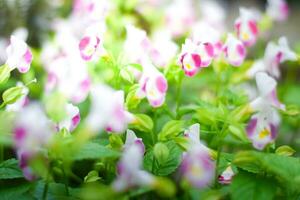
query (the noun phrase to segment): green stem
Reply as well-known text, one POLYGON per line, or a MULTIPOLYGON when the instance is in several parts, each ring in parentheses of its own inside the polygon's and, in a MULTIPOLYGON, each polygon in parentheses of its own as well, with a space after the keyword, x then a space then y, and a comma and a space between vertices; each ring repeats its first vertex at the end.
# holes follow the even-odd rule
POLYGON ((215 187, 217 187, 218 183, 218 168, 220 160, 221 154, 222 146, 220 145, 217 152, 217 157, 215 169, 215 187))
POLYGON ((4 147, 1 143, 0 145, 0 162, 1 164, 4 160, 4 147))
POLYGON ((165 104, 163 107, 163 109, 170 118, 175 119, 176 118, 167 105, 165 104))
POLYGON ((63 165, 61 168, 63 173, 63 177, 65 186, 65 191, 67 196, 69 196, 69 194, 68 181, 63 165))
POLYGON ((49 186, 49 183, 47 179, 46 182, 44 186, 42 199, 45 200, 47 199, 48 190, 49 186))
POLYGON ((183 78, 181 77, 179 81, 178 81, 176 93, 176 119, 179 119, 180 115, 179 114, 180 103, 181 91, 182 82, 183 78))

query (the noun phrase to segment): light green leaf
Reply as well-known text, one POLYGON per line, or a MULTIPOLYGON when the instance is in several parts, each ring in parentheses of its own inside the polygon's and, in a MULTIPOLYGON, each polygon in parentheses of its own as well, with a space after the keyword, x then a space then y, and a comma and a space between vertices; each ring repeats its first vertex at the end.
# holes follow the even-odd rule
POLYGON ((84 181, 85 183, 98 181, 99 180, 101 179, 99 176, 97 171, 93 170, 89 172, 87 176, 85 176, 84 181))
POLYGON ((14 103, 23 95, 22 90, 23 92, 23 87, 21 86, 15 86, 10 88, 5 91, 4 92, 2 96, 3 100, 5 104, 10 104, 14 103))
POLYGON ((10 75, 10 69, 8 65, 4 65, 0 67, 0 84, 4 83, 9 79, 10 75))
POLYGON ((289 146, 285 145, 278 147, 275 152, 276 154, 286 156, 292 156, 296 151, 289 146))
POLYGON ((164 125, 164 126, 161 131, 158 135, 158 139, 161 141, 166 141, 164 140, 170 139, 175 137, 181 132, 184 130, 184 122, 179 120, 172 120, 168 122, 164 125))
POLYGON ((151 132, 153 128, 153 123, 152 119, 148 116, 144 114, 136 114, 134 115, 135 119, 134 122, 132 122, 129 126, 130 129, 134 129, 145 132, 151 132))
POLYGON ((126 97, 125 104, 126 108, 129 110, 133 109, 137 107, 141 101, 141 99, 137 97, 137 95, 136 94, 139 87, 140 86, 136 84, 134 85, 130 87, 132 88, 130 88, 128 93, 126 97))

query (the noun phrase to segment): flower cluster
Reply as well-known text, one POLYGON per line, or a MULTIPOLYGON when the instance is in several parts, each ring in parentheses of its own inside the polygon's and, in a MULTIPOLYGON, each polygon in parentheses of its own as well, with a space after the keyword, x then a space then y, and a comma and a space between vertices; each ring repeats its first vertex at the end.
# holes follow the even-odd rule
MULTIPOLYGON (((51 36, 41 43, 41 49, 31 49, 17 30, 7 41, 4 63, 0 68, 0 85, 3 92, 0 107, 0 167, 7 165, 1 159, 11 153, 5 146, 3 155, 2 143, 9 146, 10 140, 25 180, 45 182, 43 196, 45 200, 52 182, 64 183, 67 196, 77 195, 70 187, 81 187, 81 199, 90 199, 90 193, 103 194, 105 199, 149 198, 172 198, 177 194, 179 199, 192 196, 224 199, 238 196, 232 191, 241 186, 243 190, 255 190, 274 180, 267 189, 274 188, 278 193, 299 194, 299 190, 292 187, 287 190, 280 184, 288 182, 288 186, 298 184, 299 162, 290 157, 295 151, 289 146, 278 146, 280 122, 286 122, 288 130, 298 130, 298 117, 289 121, 281 116, 298 116, 300 108, 289 106, 289 102, 299 96, 291 88, 286 76, 292 76, 296 83, 297 77, 293 73, 281 74, 280 66, 286 64, 297 65, 298 55, 289 44, 286 37, 279 37, 278 42, 267 41, 272 23, 287 20, 289 9, 285 0, 268 0, 265 12, 241 7, 237 18, 233 24, 231 31, 226 31, 225 23, 226 11, 215 1, 202 0, 200 4, 192 0, 159 1, 155 0, 121 1, 89 0, 74 0, 70 15, 65 18, 57 18, 51 25, 51 36), (291 174, 287 173, 283 161, 292 165, 291 174), (2 132, 2 124, 12 124, 12 128, 3 126, 2 132), (16 67, 20 73, 11 73, 16 67), (265 44, 262 51, 255 51, 265 44)), ((20 173, 11 177, 7 178, 21 178, 20 173)))

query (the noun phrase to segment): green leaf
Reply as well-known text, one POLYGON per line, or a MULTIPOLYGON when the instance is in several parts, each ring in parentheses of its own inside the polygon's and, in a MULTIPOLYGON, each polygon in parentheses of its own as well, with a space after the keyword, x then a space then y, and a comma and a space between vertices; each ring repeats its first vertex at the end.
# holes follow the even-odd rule
POLYGON ((207 125, 212 126, 210 125, 215 125, 217 117, 218 109, 209 107, 204 107, 206 108, 201 108, 197 109, 197 111, 195 115, 196 118, 200 124, 207 125))
POLYGON ((248 141, 246 134, 245 129, 241 124, 232 124, 230 125, 229 125, 228 129, 230 134, 234 137, 243 142, 248 143, 249 143, 249 139, 248 141))
POLYGON ((182 152, 180 148, 178 147, 174 141, 170 141, 165 143, 165 144, 168 148, 170 153, 167 160, 164 162, 160 164, 155 158, 154 154, 153 149, 149 150, 146 154, 144 158, 144 168, 148 170, 148 171, 152 171, 155 175, 161 176, 165 176, 170 174, 176 170, 180 164, 181 162, 181 156, 182 152))
POLYGON ((271 200, 275 197, 276 186, 272 180, 266 178, 255 176, 257 175, 246 172, 242 171, 240 172, 234 176, 233 181, 231 185, 231 196, 232 200, 241 200, 239 199, 248 200, 271 200))
POLYGON ((161 141, 166 141, 164 140, 170 139, 175 137, 181 132, 184 130, 184 122, 179 120, 172 120, 168 122, 164 125, 164 126, 161 131, 158 135, 158 139, 161 141))
POLYGON ((167 146, 163 143, 160 142, 158 143, 154 146, 154 155, 157 160, 159 164, 163 164, 168 159, 170 151, 169 150, 167 146))
POLYGON ((0 199, 3 200, 10 200, 14 199, 19 200, 34 200, 34 199, 28 192, 31 188, 32 187, 32 183, 26 182, 16 182, 14 183, 7 183, 4 185, 1 184, 0 187, 0 199))
POLYGON ((286 156, 292 156, 296 151, 289 146, 285 145, 278 147, 275 152, 276 154, 286 156))
POLYGON ((281 113, 285 115, 294 117, 299 115, 300 114, 300 110, 299 106, 295 105, 288 105, 285 110, 280 110, 281 113))
POLYGON ((125 104, 126 108, 129 110, 134 109, 138 106, 141 101, 141 99, 137 97, 137 95, 136 94, 139 87, 139 85, 137 84, 134 85, 130 87, 132 88, 130 88, 128 93, 126 97, 125 104))
POLYGON ((0 84, 3 84, 4 83, 9 79, 10 75, 10 69, 8 65, 4 65, 0 67, 0 84))
POLYGON ((97 171, 93 170, 89 172, 87 176, 85 176, 84 181, 85 183, 98 181, 99 180, 101 179, 99 176, 97 171))
POLYGON ((62 94, 58 92, 54 92, 49 96, 47 98, 45 104, 46 111, 49 116, 53 121, 58 122, 62 121, 66 116, 66 108, 65 108, 67 101, 63 94, 62 94))
POLYGON ((236 166, 246 170, 256 172, 256 173, 261 172, 274 176, 279 182, 283 188, 285 188, 287 194, 300 195, 300 190, 299 186, 300 182, 300 159, 298 158, 289 157, 270 153, 263 153, 251 151, 244 151, 246 152, 241 152, 236 155, 233 162, 236 166), (251 168, 248 167, 251 166, 251 168))
POLYGON ((14 159, 10 159, 5 161, 0 164, 0 179, 10 179, 19 178, 23 178, 23 174, 18 165, 18 160, 14 159))
POLYGON ((134 122, 130 124, 129 128, 132 129, 134 129, 145 132, 151 132, 153 128, 153 123, 152 119, 148 116, 144 114, 135 114, 135 118, 134 122))
MULTIPOLYGON (((68 196, 66 193, 66 189, 64 184, 58 183, 49 183, 48 188, 47 196, 47 200, 58 200, 56 199, 65 200, 77 200, 81 199, 79 197, 80 191, 81 190, 69 187, 68 186, 69 194, 68 196)), ((35 199, 43 199, 43 193, 45 185, 46 184, 42 181, 39 181, 36 186, 34 190, 34 195, 35 199)))
POLYGON ((76 160, 94 159, 111 158, 117 158, 120 156, 119 152, 113 150, 94 142, 90 142, 86 144, 78 151, 80 152, 76 153, 73 159, 76 160))

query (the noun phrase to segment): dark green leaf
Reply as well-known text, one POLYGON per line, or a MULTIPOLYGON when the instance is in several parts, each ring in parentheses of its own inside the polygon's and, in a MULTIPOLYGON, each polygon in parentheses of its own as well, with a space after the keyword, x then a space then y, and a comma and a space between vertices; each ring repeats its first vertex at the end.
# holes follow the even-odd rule
POLYGON ((10 159, 5 161, 0 164, 0 179, 7 179, 22 178, 23 176, 23 174, 18 165, 18 160, 14 159, 10 159))
POLYGON ((238 174, 234 176, 233 181, 231 185, 231 194, 232 200, 241 200, 239 199, 248 200, 272 200, 274 197, 276 193, 276 187, 275 182, 271 180, 266 178, 256 176, 255 174, 250 173, 242 171, 238 173, 238 174))
POLYGON ((118 158, 119 156, 119 152, 113 150, 101 145, 97 143, 90 142, 90 143, 85 144, 80 150, 74 157, 74 160, 94 159, 109 158, 118 158))
POLYGON ((182 152, 180 148, 178 147, 174 141, 170 141, 165 143, 165 144, 168 148, 170 153, 167 159, 164 163, 160 164, 154 157, 153 149, 152 149, 146 153, 144 160, 144 166, 148 171, 152 171, 155 175, 161 176, 165 176, 170 174, 175 171, 180 164, 181 162, 181 156, 182 152))

